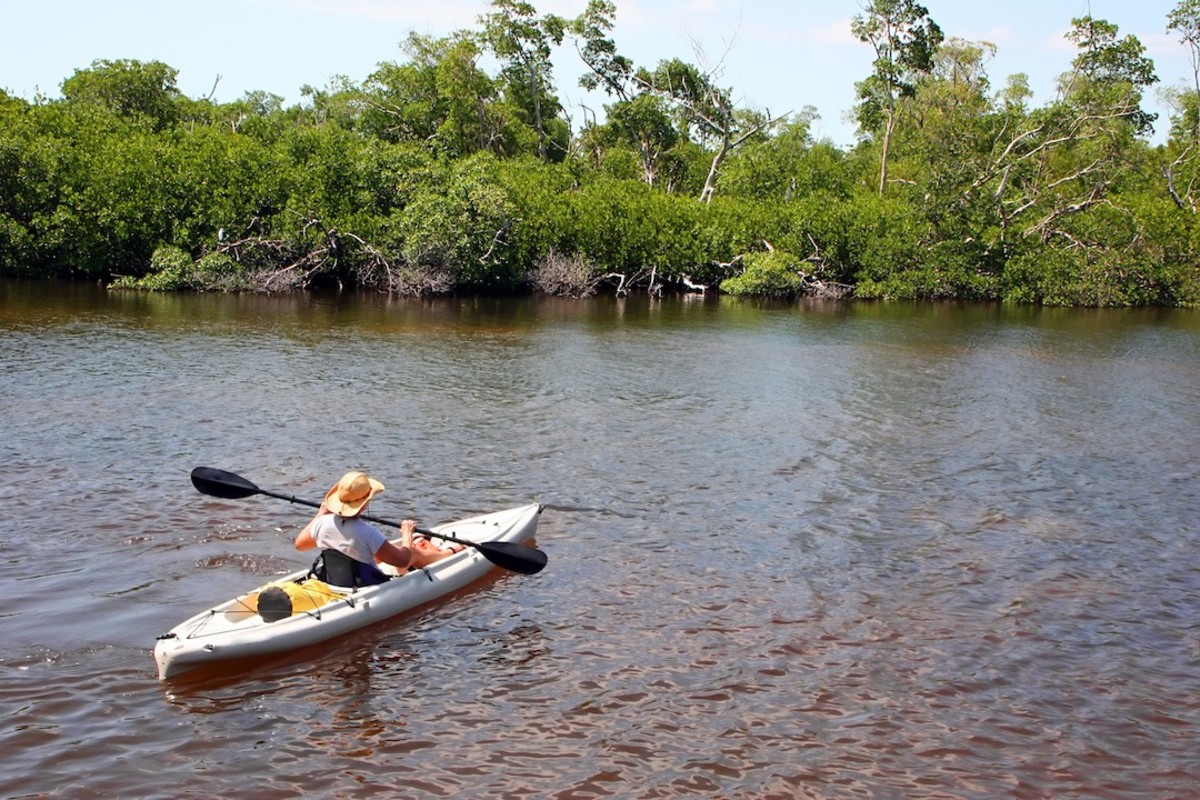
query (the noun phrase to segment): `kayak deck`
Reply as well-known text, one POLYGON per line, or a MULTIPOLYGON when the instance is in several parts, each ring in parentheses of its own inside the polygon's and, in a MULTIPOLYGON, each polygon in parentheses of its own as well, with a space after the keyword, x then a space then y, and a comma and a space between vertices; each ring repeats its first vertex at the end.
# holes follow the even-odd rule
MULTIPOLYGON (((400 576, 391 565, 380 566, 395 578, 383 584, 358 588, 327 585, 333 596, 328 602, 313 601, 288 616, 269 623, 257 611, 256 598, 261 591, 286 583, 298 583, 302 593, 309 570, 299 570, 195 615, 159 637, 153 650, 160 681, 195 668, 225 660, 277 654, 320 642, 391 617, 470 584, 495 567, 476 548, 468 547, 461 552, 400 576)), ((444 533, 469 542, 526 542, 534 536, 541 505, 534 503, 434 527, 433 533, 444 533)))

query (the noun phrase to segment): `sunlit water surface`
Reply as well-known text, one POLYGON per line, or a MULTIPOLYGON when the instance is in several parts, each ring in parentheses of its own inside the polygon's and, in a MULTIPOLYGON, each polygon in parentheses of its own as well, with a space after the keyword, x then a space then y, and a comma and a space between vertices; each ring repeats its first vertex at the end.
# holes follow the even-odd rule
POLYGON ((109 295, 94 287, 0 283, 0 506, 5 509, 0 565, 0 797, 807 798, 1183 798, 1200 796, 1200 313, 1172 311, 1031 310, 939 305, 773 306, 719 299, 549 301, 545 299, 399 301, 373 295, 260 297, 109 295), (307 563, 289 544, 311 510, 263 496, 224 502, 194 492, 187 474, 197 464, 232 470, 265 488, 315 500, 348 467, 366 468, 388 484, 373 513, 431 523, 536 500, 545 504, 537 541, 551 562, 537 577, 500 573, 452 598, 360 634, 286 657, 158 683, 151 654, 155 636, 199 610, 307 563))

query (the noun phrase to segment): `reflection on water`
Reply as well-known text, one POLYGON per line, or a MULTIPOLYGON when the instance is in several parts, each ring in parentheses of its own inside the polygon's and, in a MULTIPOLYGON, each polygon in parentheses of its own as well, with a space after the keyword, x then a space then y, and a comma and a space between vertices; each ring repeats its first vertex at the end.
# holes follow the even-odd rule
POLYGON ((719 299, 561 301, 529 298, 406 301, 370 295, 244 297, 108 294, 95 287, 0 282, 0 363, 7 435, 0 439, 0 502, 9 510, 0 580, 9 590, 0 617, 0 748, 5 756, 2 796, 175 796, 652 797, 1190 797, 1199 783, 1200 654, 1197 454, 1200 450, 1200 316, 1193 312, 1057 310, 914 304, 784 306, 719 299), (155 636, 200 609, 304 563, 289 543, 311 510, 264 497, 225 502, 194 493, 186 475, 198 463, 234 470, 266 488, 315 499, 349 466, 371 469, 388 484, 377 513, 431 523, 537 499, 548 505, 537 536, 551 563, 538 577, 499 574, 447 600, 348 638, 261 663, 238 664, 159 685, 149 653, 155 636))

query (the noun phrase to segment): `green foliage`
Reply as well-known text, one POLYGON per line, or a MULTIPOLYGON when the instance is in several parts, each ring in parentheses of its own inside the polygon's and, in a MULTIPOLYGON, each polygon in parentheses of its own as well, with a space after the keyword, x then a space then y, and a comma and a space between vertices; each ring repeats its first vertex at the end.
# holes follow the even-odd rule
POLYGON ((801 276, 801 262, 797 257, 789 253, 777 251, 748 253, 744 258, 744 270, 741 274, 721 282, 720 287, 722 291, 734 295, 743 295, 777 297, 792 297, 801 291, 803 284, 801 276))
POLYGON ((180 95, 176 85, 177 70, 157 61, 145 63, 134 60, 96 60, 87 70, 78 70, 62 84, 63 97, 70 103, 97 106, 119 116, 131 118, 146 118, 159 130, 169 127, 180 115, 179 101, 180 95))
POLYGON ((875 52, 872 75, 858 85, 860 125, 866 130, 877 130, 885 114, 894 109, 899 98, 915 96, 917 77, 932 68, 934 57, 943 39, 941 28, 930 18, 927 8, 913 0, 873 0, 865 5, 863 14, 854 17, 850 31, 862 42, 870 45, 875 52))
POLYGON ((639 182, 615 180, 596 180, 570 196, 570 212, 574 225, 574 246, 571 251, 578 252, 607 271, 631 274, 661 267, 666 254, 661 238, 680 225, 670 198, 639 182))
POLYGON ((719 179, 722 194, 762 201, 792 201, 819 193, 846 199, 851 193, 844 153, 828 142, 813 143, 809 134, 809 122, 801 120, 782 126, 775 134, 758 141, 752 141, 732 153, 719 179))
MULTIPOLYGON (((332 284, 414 293, 528 287, 580 296, 603 286, 667 288, 696 283, 737 294, 795 296, 820 283, 853 287, 858 297, 1003 299, 1007 302, 1098 305, 1200 304, 1200 87, 1171 90, 1176 109, 1166 146, 1150 147, 1142 137, 1150 118, 1139 108, 1143 92, 1157 79, 1140 43, 1102 20, 1078 19, 1070 38, 1079 48, 1054 102, 1031 109, 1027 80, 1014 75, 1000 94, 992 89, 984 67, 995 48, 985 43, 946 41, 923 7, 909 0, 871 0, 854 31, 877 51, 873 73, 861 85, 860 122, 869 135, 850 150, 812 139, 813 109, 782 125, 731 102, 745 87, 725 88, 696 66, 671 57, 646 70, 621 54, 611 36, 617 7, 609 0, 593 0, 575 21, 540 14, 526 0, 494 0, 479 29, 441 38, 410 34, 400 63, 383 63, 360 84, 339 75, 289 109, 274 95, 256 91, 226 105, 179 95, 175 70, 161 62, 98 61, 63 82, 63 99, 27 102, 0 91, 0 275, 77 276, 141 290, 282 290, 332 284), (611 102, 573 137, 552 82, 549 53, 570 35, 588 71, 580 83, 604 91, 611 102)), ((1198 0, 1181 0, 1168 25, 1197 53, 1198 0)))
POLYGON ((616 7, 612 0, 590 0, 583 14, 568 23, 567 29, 577 42, 577 48, 584 63, 590 71, 579 79, 580 86, 590 91, 602 88, 607 95, 624 100, 629 100, 629 88, 634 72, 633 62, 629 58, 618 53, 614 41, 608 35, 614 27, 616 7))
POLYGON ((566 154, 565 124, 558 124, 562 109, 553 89, 551 54, 552 48, 562 43, 566 21, 553 15, 539 18, 532 4, 519 0, 492 0, 491 5, 494 10, 479 19, 484 26, 481 37, 502 64, 500 78, 503 83, 507 100, 521 112, 521 116, 537 136, 539 158, 561 160, 566 154))
POLYGON ((188 253, 177 247, 168 245, 157 248, 151 258, 149 273, 140 277, 123 276, 110 283, 111 288, 156 291, 213 290, 234 291, 250 288, 239 265, 224 253, 208 253, 195 262, 188 253))
POLYGON ((1026 249, 1007 261, 1003 276, 1003 298, 1009 302, 1038 303, 1047 305, 1107 307, 1163 304, 1195 307, 1200 299, 1200 277, 1192 255, 1197 225, 1196 216, 1182 211, 1160 196, 1131 195, 1128 208, 1106 207, 1076 221, 1072 231, 1075 238, 1056 240, 1043 247, 1026 249), (1084 236, 1094 242, 1086 248, 1077 243, 1084 236))
POLYGON ((1159 81, 1152 61, 1144 55, 1145 48, 1135 36, 1117 39, 1118 27, 1108 22, 1086 16, 1072 21, 1073 29, 1065 36, 1077 45, 1080 51, 1072 63, 1073 70, 1063 80, 1070 102, 1099 115, 1116 116, 1124 120, 1139 134, 1150 133, 1156 116, 1140 109, 1141 91, 1159 81))
POLYGON ((150 273, 139 277, 122 276, 111 284, 114 289, 143 289, 151 291, 170 291, 199 288, 196 279, 196 271, 193 270, 192 257, 177 247, 168 246, 158 248, 150 258, 150 273))
POLYGON ((514 207, 497 178, 497 166, 494 158, 485 154, 478 154, 460 162, 454 163, 445 175, 445 185, 428 187, 414 195, 411 201, 394 218, 395 229, 402 242, 404 260, 413 265, 446 270, 459 285, 481 287, 510 287, 520 282, 523 272, 510 258, 506 234, 513 224, 514 207))
POLYGON ((906 200, 859 195, 846 210, 843 220, 846 237, 844 250, 855 261, 853 273, 842 279, 855 284, 856 297, 890 299, 939 298, 991 299, 998 293, 997 280, 981 242, 942 238, 936 227, 922 215, 920 207, 906 200))
MULTIPOLYGON (((797 254, 818 265, 824 278, 841 283, 850 283, 857 269, 858 252, 851 238, 854 227, 852 223, 855 204, 836 195, 825 193, 815 193, 776 205, 762 215, 772 222, 763 237, 779 250, 797 254)), ((868 194, 865 202, 874 203, 877 198, 868 194)))
POLYGON ((156 249, 150 260, 150 273, 141 277, 125 276, 119 278, 111 284, 113 288, 136 289, 159 291, 194 289, 198 287, 191 257, 180 248, 172 246, 164 246, 156 249))

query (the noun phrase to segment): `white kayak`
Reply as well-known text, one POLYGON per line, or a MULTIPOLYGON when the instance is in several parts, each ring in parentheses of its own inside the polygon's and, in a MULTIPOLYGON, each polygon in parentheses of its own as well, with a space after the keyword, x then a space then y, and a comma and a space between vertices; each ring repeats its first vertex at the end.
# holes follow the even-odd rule
MULTIPOLYGON (((461 588, 483 577, 495 565, 478 548, 468 547, 461 552, 400 576, 390 564, 380 566, 395 577, 385 583, 357 588, 328 585, 309 577, 309 569, 301 570, 193 616, 159 637, 153 651, 160 680, 171 678, 185 671, 227 660, 272 655, 318 643, 399 614, 461 588), (261 591, 285 584, 296 601, 292 615, 269 622, 257 611, 257 599, 261 591)), ((435 526, 431 532, 446 534, 460 541, 480 543, 524 543, 535 536, 541 505, 534 503, 435 526)))

